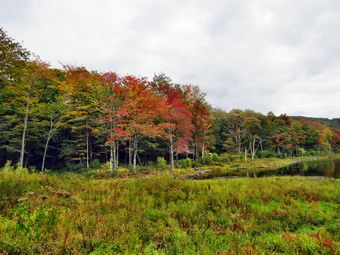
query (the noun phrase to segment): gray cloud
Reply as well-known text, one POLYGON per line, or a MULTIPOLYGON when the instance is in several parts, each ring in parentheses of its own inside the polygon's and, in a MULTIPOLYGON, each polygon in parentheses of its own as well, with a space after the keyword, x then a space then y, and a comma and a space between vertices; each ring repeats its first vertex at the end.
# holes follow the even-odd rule
POLYGON ((116 71, 122 74, 133 74, 152 77, 154 73, 163 72, 170 76, 177 83, 198 84, 207 94, 207 99, 212 105, 228 110, 235 108, 248 108, 265 113, 272 111, 277 114, 301 115, 331 117, 339 117, 340 107, 340 32, 340 2, 336 0, 275 0, 271 1, 259 0, 228 1, 218 0, 177 0, 173 1, 157 0, 131 0, 121 1, 99 0, 44 0, 7 1, 1 0, 0 22, 13 38, 24 42, 25 46, 45 59, 50 61, 53 66, 60 67, 59 62, 83 66, 101 71, 116 71))

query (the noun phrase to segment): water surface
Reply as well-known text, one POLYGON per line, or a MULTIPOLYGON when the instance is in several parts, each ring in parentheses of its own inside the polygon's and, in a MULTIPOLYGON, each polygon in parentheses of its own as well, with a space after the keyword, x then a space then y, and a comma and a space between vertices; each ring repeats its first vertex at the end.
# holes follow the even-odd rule
POLYGON ((331 178, 340 178, 340 157, 329 157, 331 158, 311 159, 300 161, 300 162, 278 167, 264 168, 251 168, 232 172, 228 171, 224 175, 223 172, 217 173, 217 176, 209 174, 201 179, 220 178, 227 178, 231 176, 238 177, 254 177, 277 176, 293 176, 297 175, 302 176, 319 176, 331 178))

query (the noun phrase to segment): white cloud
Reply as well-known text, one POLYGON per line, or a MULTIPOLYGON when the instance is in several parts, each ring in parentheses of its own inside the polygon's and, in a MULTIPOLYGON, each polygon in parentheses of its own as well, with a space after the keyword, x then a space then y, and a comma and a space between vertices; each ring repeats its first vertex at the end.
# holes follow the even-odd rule
POLYGON ((151 77, 154 73, 163 72, 170 76, 175 82, 197 84, 208 94, 207 98, 211 104, 229 110, 233 108, 248 108, 265 113, 272 111, 278 114, 285 112, 290 115, 302 115, 332 117, 339 117, 340 107, 339 97, 340 49, 340 3, 336 0, 277 0, 273 1, 255 0, 232 1, 216 0, 207 1, 199 0, 172 1, 158 0, 129 0, 121 1, 99 0, 42 0, 8 1, 0 0, 2 7, 0 11, 0 22, 13 38, 24 42, 25 46, 45 59, 51 61, 52 65, 58 66, 58 61, 69 64, 81 65, 101 71, 113 71, 151 77))

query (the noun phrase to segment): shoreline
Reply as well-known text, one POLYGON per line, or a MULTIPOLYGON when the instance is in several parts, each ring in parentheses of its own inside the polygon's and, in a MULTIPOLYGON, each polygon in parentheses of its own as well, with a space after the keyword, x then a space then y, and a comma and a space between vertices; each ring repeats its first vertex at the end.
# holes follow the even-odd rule
MULTIPOLYGON (((216 173, 224 171, 232 171, 254 169, 255 169, 277 168, 293 164, 299 163, 303 161, 310 160, 319 160, 325 157, 329 157, 329 155, 325 155, 324 157, 322 156, 314 157, 316 156, 305 158, 304 158, 292 161, 292 162, 277 164, 261 166, 241 167, 234 168, 228 169, 218 169, 214 170, 210 169, 198 171, 194 173, 178 175, 179 176, 174 176, 175 179, 189 180, 193 180, 210 173, 216 173)), ((229 179, 242 178, 246 178, 248 177, 236 176, 232 176, 232 174, 229 179)))

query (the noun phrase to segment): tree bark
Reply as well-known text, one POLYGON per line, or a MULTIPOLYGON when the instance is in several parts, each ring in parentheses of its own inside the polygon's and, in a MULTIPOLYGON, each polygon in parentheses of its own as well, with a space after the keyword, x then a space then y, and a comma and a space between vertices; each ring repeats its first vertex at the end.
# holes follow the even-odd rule
POLYGON ((53 134, 52 134, 54 122, 53 121, 53 117, 51 117, 50 122, 50 130, 49 130, 45 146, 43 158, 41 170, 41 172, 43 172, 45 168, 45 164, 46 158, 48 147, 49 142, 52 137, 53 134))
POLYGON ((262 146, 262 141, 263 140, 259 139, 259 142, 257 146, 256 145, 256 137, 255 139, 254 137, 252 142, 250 142, 250 147, 249 145, 250 149, 252 162, 254 160, 255 156, 255 155, 257 151, 260 146, 261 144, 262 146))
POLYGON ((114 172, 114 168, 113 155, 113 145, 110 145, 110 157, 109 161, 110 165, 110 172, 113 173, 114 172))
POLYGON ((115 170, 117 170, 119 162, 119 142, 120 141, 116 140, 116 156, 115 160, 116 158, 115 163, 115 170))
POLYGON ((136 168, 137 156, 138 140, 138 139, 137 135, 134 135, 133 142, 133 172, 136 172, 136 168))
POLYGON ((26 110, 24 118, 24 128, 22 136, 21 150, 20 157, 20 167, 23 167, 24 165, 24 161, 25 145, 25 140, 26 132, 28 121, 29 105, 29 103, 27 103, 26 108, 26 110))
POLYGON ((48 145, 50 140, 51 139, 47 138, 44 151, 43 159, 42 163, 41 172, 43 172, 45 168, 45 162, 47 153, 48 145))
POLYGON ((245 162, 247 162, 247 150, 245 146, 244 156, 245 160, 245 162))
POLYGON ((170 136, 170 159, 171 169, 174 170, 174 156, 173 151, 174 153, 173 148, 173 138, 174 137, 170 136))
POLYGON ((202 153, 201 157, 203 158, 204 157, 205 149, 205 137, 206 133, 204 130, 204 133, 202 145, 202 153))

